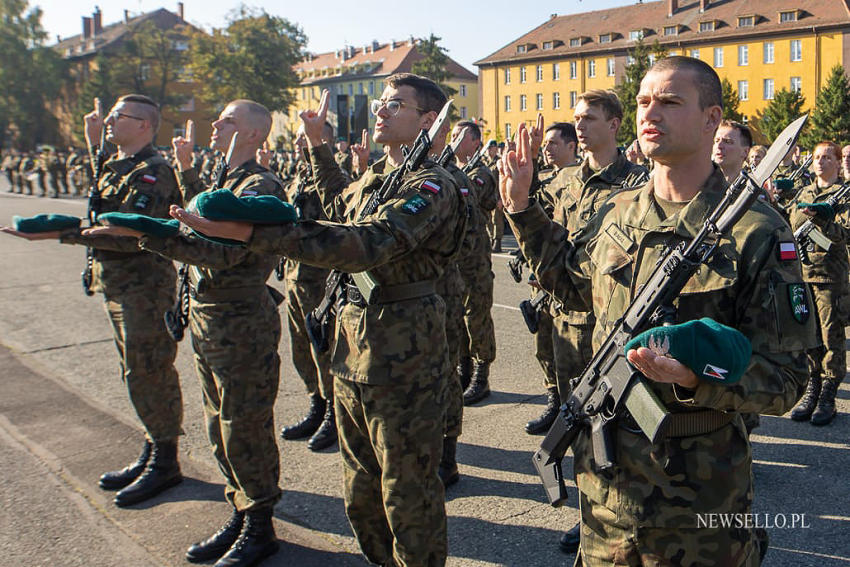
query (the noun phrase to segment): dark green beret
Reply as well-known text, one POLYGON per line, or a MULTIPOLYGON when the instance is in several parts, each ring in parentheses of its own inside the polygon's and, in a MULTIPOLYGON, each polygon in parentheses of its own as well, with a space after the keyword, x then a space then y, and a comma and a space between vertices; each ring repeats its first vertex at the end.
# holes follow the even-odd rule
POLYGON ((81 219, 77 217, 59 214, 41 214, 33 217, 22 217, 17 215, 13 217, 13 222, 15 230, 26 233, 32 233, 47 232, 80 227, 81 219))
POLYGON ((691 369, 700 380, 724 384, 732 384, 739 381, 748 367, 752 353, 751 341, 738 330, 719 323, 709 318, 703 318, 676 325, 657 327, 648 330, 631 339, 625 346, 625 352, 642 346, 675 359, 691 369))
POLYGON ((777 178, 774 182, 776 189, 783 192, 793 189, 794 184, 793 180, 785 178, 777 178))
POLYGON ((294 207, 272 195, 266 195, 238 197, 228 190, 221 189, 214 191, 201 193, 194 200, 194 207, 200 216, 213 220, 237 221, 258 224, 279 224, 295 222, 298 218, 294 207))
POLYGON ((132 229, 147 234, 163 238, 174 236, 178 233, 180 224, 178 220, 157 218, 139 214, 114 212, 100 214, 97 220, 106 224, 120 226, 132 229))
POLYGON ((831 220, 835 214, 834 208, 827 202, 821 202, 813 203, 801 202, 797 204, 797 209, 809 208, 813 210, 818 217, 827 220, 831 220))

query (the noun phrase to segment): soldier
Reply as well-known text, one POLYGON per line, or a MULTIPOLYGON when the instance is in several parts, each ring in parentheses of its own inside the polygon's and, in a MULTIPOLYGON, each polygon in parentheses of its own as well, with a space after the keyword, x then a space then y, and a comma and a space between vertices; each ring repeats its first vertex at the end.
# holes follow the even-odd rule
POLYGON ((33 174, 36 169, 36 162, 31 152, 24 152, 24 153, 20 162, 18 173, 19 173, 20 193, 24 193, 24 187, 26 187, 26 193, 29 195, 33 195, 33 184, 34 178, 33 174))
MULTIPOLYGON (((461 383, 465 388, 463 396, 465 406, 473 405, 489 396, 489 368, 496 355, 495 333, 492 314, 494 275, 492 271, 492 260, 485 233, 482 229, 477 240, 467 252, 459 265, 465 285, 464 298, 464 314, 465 332, 461 342, 459 374, 461 383)), ((478 204, 481 218, 485 219, 497 206, 499 200, 495 177, 487 166, 481 161, 476 164, 469 163, 482 145, 480 126, 471 121, 460 121, 454 127, 452 134, 453 141, 465 130, 466 135, 456 150, 457 165, 462 169, 468 169, 467 174, 471 182, 469 190, 476 193, 474 197, 478 204)), ((476 220, 476 225, 483 227, 483 223, 476 220)))
POLYGON ((750 171, 754 170, 764 158, 767 152, 767 148, 762 145, 755 145, 749 151, 746 164, 750 171))
POLYGON ((179 210, 175 216, 206 234, 246 241, 250 249, 356 273, 366 271, 381 289, 371 288, 386 299, 374 304, 367 303, 356 285, 347 284, 347 302, 337 314, 336 343, 333 355, 334 393, 343 462, 346 512, 363 553, 371 563, 404 567, 444 565, 447 554, 446 522, 443 487, 437 473, 445 427, 446 379, 450 372, 445 334, 445 306, 432 285, 460 243, 466 222, 459 191, 446 171, 430 163, 403 178, 400 190, 372 214, 352 224, 368 195, 379 188, 388 174, 403 161, 402 145, 411 145, 422 128, 430 128, 447 97, 430 79, 404 73, 390 76, 381 98, 371 104, 377 119, 372 141, 387 146, 387 156, 375 162, 359 180, 346 188, 329 146, 321 144, 321 129, 327 114, 328 93, 324 90, 318 112, 306 111, 301 115, 311 149, 312 162, 330 217, 346 221, 345 226, 304 221, 294 225, 254 227, 240 223, 212 222, 179 210))
POLYGON ((63 151, 57 151, 56 153, 57 161, 56 170, 59 183, 61 186, 63 194, 67 195, 69 194, 68 179, 68 172, 66 164, 68 155, 63 151))
POLYGON ((348 175, 352 175, 352 155, 350 150, 348 141, 340 137, 336 144, 337 151, 334 156, 336 162, 348 175))
POLYGON ((831 207, 823 202, 842 187, 839 182, 841 162, 839 145, 831 142, 821 142, 814 149, 813 169, 816 181, 803 189, 790 216, 791 225, 794 230, 811 218, 823 236, 835 244, 826 249, 812 240, 802 254, 804 279, 810 286, 815 303, 823 346, 809 354, 813 363, 805 394, 798 405, 791 411, 791 418, 796 421, 809 421, 814 425, 825 425, 831 422, 836 414, 835 403, 836 392, 846 373, 846 345, 845 326, 848 296, 848 270, 850 266, 847 245, 850 240, 850 208, 844 203, 831 207))
MULTIPOLYGON (((803 316, 808 299, 796 257, 778 255, 794 239, 790 229, 773 209, 758 200, 720 243, 725 253, 713 257, 675 301, 678 322, 708 316, 727 326, 698 334, 695 348, 705 348, 714 340, 724 346, 737 339, 750 341, 752 358, 738 361, 746 371, 738 383, 726 384, 707 380, 677 360, 643 347, 629 350, 628 359, 674 416, 681 414, 693 426, 685 437, 669 436, 654 446, 627 416, 619 421, 615 437, 616 466, 601 473, 593 469, 588 429, 581 429, 573 447, 582 522, 580 563, 588 567, 613 564, 758 565, 760 547, 750 526, 711 529, 697 526, 697 516, 705 513, 749 514, 752 500, 752 455, 739 411, 781 414, 799 398, 806 375, 805 350, 815 344, 814 321, 803 316)), ((520 148, 502 160, 502 196, 520 246, 543 287, 571 309, 592 309, 596 317, 593 345, 600 346, 628 305, 634 290, 644 284, 664 251, 694 236, 724 195, 725 178, 710 160, 713 135, 722 118, 722 89, 715 71, 699 60, 677 56, 659 59, 643 78, 637 98, 637 126, 642 148, 655 164, 652 178, 644 186, 615 193, 577 235, 548 220, 540 206, 527 198, 532 175, 528 133, 520 126, 520 148)), ((719 355, 733 354, 718 346, 719 355)))
MULTIPOLYGON (((497 191, 497 202, 496 206, 490 213, 485 215, 487 223, 487 231, 490 238, 491 251, 498 253, 502 252, 501 244, 504 233, 504 216, 503 205, 497 191)), ((504 147, 504 144, 498 144, 493 140, 489 140, 487 148, 487 158, 484 163, 490 168, 493 175, 498 179, 498 172, 495 167, 499 157, 499 150, 504 147)))
POLYGON ((14 192, 15 179, 13 173, 16 167, 16 160, 17 156, 15 150, 10 150, 4 157, 2 163, 2 168, 6 176, 9 185, 8 192, 14 192))
MULTIPOLYGON (((131 402, 146 431, 146 440, 139 458, 122 470, 104 473, 100 478, 100 487, 107 490, 119 489, 114 504, 123 507, 141 502, 182 481, 177 455, 177 439, 182 433, 182 399, 177 371, 174 366, 177 348, 162 322, 163 313, 173 305, 176 273, 171 262, 151 253, 140 251, 132 238, 83 235, 78 228, 61 232, 48 232, 26 235, 31 239, 59 239, 62 243, 84 245, 92 249, 92 290, 103 293, 119 356, 122 375, 131 402)), ((98 152, 101 128, 105 125, 106 139, 117 146, 118 151, 105 162, 98 186, 101 198, 100 212, 123 212, 142 213, 157 217, 167 217, 169 205, 182 203, 173 170, 155 151, 152 144, 160 123, 160 111, 155 102, 146 96, 131 94, 120 97, 105 118, 96 98, 95 110, 85 116, 85 136, 94 155, 98 152)))
MULTIPOLYGON (((310 396, 310 408, 306 416, 296 424, 284 427, 281 432, 283 439, 298 439, 309 437, 308 448, 316 452, 332 445, 337 441, 333 396, 333 379, 330 373, 330 357, 328 352, 320 352, 311 346, 306 327, 306 316, 319 305, 324 295, 328 270, 312 266, 287 258, 285 264, 286 306, 293 363, 310 396)), ((303 127, 298 128, 295 144, 298 149, 299 165, 295 177, 285 188, 286 200, 296 208, 300 219, 327 220, 322 208, 322 203, 317 191, 313 186, 315 182, 310 163, 304 158, 307 141, 303 127)), ((333 140, 333 127, 327 122, 322 131, 322 140, 329 145, 333 140)))
POLYGON ((746 162, 752 143, 752 134, 746 125, 730 120, 723 120, 715 133, 712 159, 720 168, 729 184, 737 178, 746 162))

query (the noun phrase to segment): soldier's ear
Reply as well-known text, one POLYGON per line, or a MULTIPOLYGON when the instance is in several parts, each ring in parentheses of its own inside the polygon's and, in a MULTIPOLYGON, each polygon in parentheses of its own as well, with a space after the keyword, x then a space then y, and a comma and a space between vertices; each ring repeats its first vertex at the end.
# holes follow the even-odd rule
POLYGON ((420 129, 429 130, 434 123, 438 115, 436 111, 430 111, 421 115, 420 120, 420 129))

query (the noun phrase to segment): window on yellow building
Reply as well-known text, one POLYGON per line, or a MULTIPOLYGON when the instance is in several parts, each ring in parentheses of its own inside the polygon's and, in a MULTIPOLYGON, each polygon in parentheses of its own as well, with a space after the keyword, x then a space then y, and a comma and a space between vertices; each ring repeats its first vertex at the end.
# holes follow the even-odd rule
POLYGON ((526 73, 526 68, 527 67, 524 66, 520 67, 520 83, 526 83, 527 74, 526 73))
POLYGON ((739 100, 744 101, 749 100, 748 91, 748 81, 742 80, 743 81, 738 81, 737 85, 738 95, 739 100))
POLYGON ((613 57, 607 59, 607 76, 611 77, 615 75, 615 60, 613 57))
POLYGON ((774 79, 763 79, 763 100, 772 100, 774 97, 774 79))
POLYGON ((511 124, 509 123, 505 123, 505 135, 506 139, 510 139, 511 135, 511 124))
POLYGON ((792 92, 800 93, 802 89, 802 82, 801 77, 791 77, 790 82, 790 88, 792 92))
POLYGON ((556 110, 560 109, 560 96, 559 92, 554 92, 553 95, 553 109, 556 110))
POLYGON ((536 81, 538 82, 542 82, 543 80, 543 66, 541 65, 537 65, 536 68, 536 81))
POLYGON ((748 45, 738 45, 738 66, 748 66, 748 45))
POLYGON ((691 49, 688 55, 692 58, 699 59, 700 55, 700 50, 698 49, 691 49))
POLYGON ((764 42, 763 47, 763 62, 766 64, 774 64, 774 42, 764 42))
POLYGON ((527 96, 523 94, 524 95, 520 95, 520 111, 526 111, 527 109, 527 96))
POLYGON ((543 94, 539 92, 536 96, 536 110, 543 110, 543 94))
POLYGON ((511 98, 509 95, 504 97, 504 108, 505 112, 510 112, 511 110, 511 98))
POLYGON ((560 79, 560 67, 559 63, 554 63, 553 66, 553 80, 556 81, 560 79))
POLYGON ((467 117, 467 108, 466 106, 462 106, 461 108, 460 106, 460 115, 461 119, 466 119, 467 117))
POLYGON ((596 75, 596 62, 594 59, 590 59, 589 61, 588 59, 588 77, 593 79, 596 75))
POLYGON ((466 97, 467 95, 467 86, 463 84, 462 83, 459 87, 459 93, 461 97, 466 97))
POLYGON ((569 66, 570 64, 570 79, 576 79, 577 77, 577 62, 575 61, 570 61, 569 66))
POLYGON ((511 83, 511 72, 510 68, 506 68, 505 70, 504 68, 504 84, 508 85, 509 84, 511 83))
POLYGON ((577 91, 571 91, 570 94, 570 108, 574 108, 576 104, 577 96, 577 91))
POLYGON ((723 53, 723 47, 714 47, 713 53, 714 67, 718 68, 723 67, 724 62, 723 53))
POLYGON ((802 49, 801 40, 790 40, 790 60, 793 62, 802 61, 802 49))

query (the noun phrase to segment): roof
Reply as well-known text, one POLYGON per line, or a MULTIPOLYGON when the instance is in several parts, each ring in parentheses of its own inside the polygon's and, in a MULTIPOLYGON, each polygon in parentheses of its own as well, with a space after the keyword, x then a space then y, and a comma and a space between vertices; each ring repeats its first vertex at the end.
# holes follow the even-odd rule
POLYGON ((51 46, 66 58, 86 57, 115 44, 133 28, 146 22, 151 21, 161 28, 166 29, 183 23, 178 15, 163 8, 138 15, 126 21, 121 21, 104 26, 100 32, 88 39, 84 39, 82 33, 65 39, 51 46), (66 54, 68 48, 72 50, 71 55, 66 54))
MULTIPOLYGON (((413 64, 424 57, 417 51, 416 40, 381 44, 374 42, 370 45, 359 47, 348 46, 335 52, 312 54, 294 66, 296 72, 334 70, 340 66, 344 71, 341 76, 334 73, 325 76, 307 77, 302 80, 301 85, 317 85, 336 81, 370 77, 381 77, 402 72, 411 72, 413 64)), ((450 58, 446 67, 453 79, 476 81, 478 76, 450 58)))
POLYGON ((813 27, 833 27, 850 26, 850 0, 709 0, 704 11, 700 11, 700 0, 691 1, 681 0, 678 8, 671 17, 667 15, 672 0, 661 0, 596 11, 553 17, 490 55, 476 62, 477 67, 501 63, 623 50, 633 47, 635 43, 630 37, 630 31, 644 31, 644 41, 648 43, 675 44, 718 42, 745 35, 749 37, 765 34, 773 34, 797 31, 811 31, 813 27), (779 12, 799 10, 798 21, 779 23, 779 12), (754 27, 738 28, 738 16, 754 16, 754 27), (700 32, 700 22, 716 21, 715 30, 700 32), (666 26, 678 26, 678 34, 670 36, 663 35, 666 26), (600 43, 600 35, 611 33, 611 42, 600 43), (572 38, 582 38, 579 46, 569 46, 572 38), (527 45, 524 53, 518 53, 517 46, 527 45))

